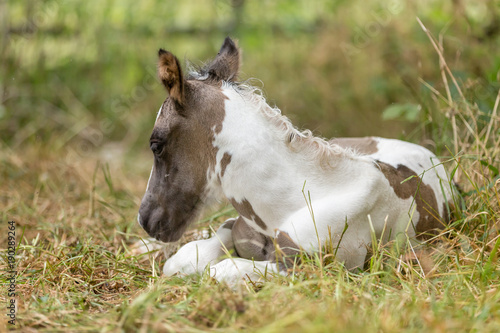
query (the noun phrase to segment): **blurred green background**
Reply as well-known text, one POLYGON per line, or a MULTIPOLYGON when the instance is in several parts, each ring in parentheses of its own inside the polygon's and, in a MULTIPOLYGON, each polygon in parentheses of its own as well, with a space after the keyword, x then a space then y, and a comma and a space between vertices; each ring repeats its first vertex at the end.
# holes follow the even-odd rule
MULTIPOLYGON (((101 151, 112 154, 115 150, 125 156, 148 154, 148 139, 158 109, 166 95, 155 75, 157 48, 164 47, 182 59, 199 63, 215 56, 224 38, 228 35, 238 40, 243 52, 242 79, 257 78, 253 83, 262 86, 270 104, 278 106, 298 127, 306 127, 325 137, 376 135, 420 142, 438 135, 446 140, 447 131, 427 126, 436 116, 429 90, 422 81, 441 91, 443 87, 437 54, 417 21, 417 16, 442 44, 449 64, 469 98, 485 113, 491 112, 499 86, 500 54, 500 1, 476 0, 424 1, 382 0, 293 1, 289 0, 266 1, 224 0, 207 1, 131 0, 65 0, 34 1, 0 0, 0 97, 0 138, 4 149, 22 149, 28 145, 56 150, 71 147, 80 156, 101 151)), ((442 117, 442 126, 446 127, 447 117, 442 117)), ((457 93, 450 84, 452 94, 457 93)))

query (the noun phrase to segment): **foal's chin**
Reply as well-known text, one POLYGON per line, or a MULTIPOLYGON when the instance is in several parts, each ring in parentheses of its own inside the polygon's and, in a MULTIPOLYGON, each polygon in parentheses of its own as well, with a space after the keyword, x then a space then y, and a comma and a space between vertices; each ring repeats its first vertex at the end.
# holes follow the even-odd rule
POLYGON ((142 202, 138 217, 138 221, 141 227, 146 231, 149 236, 166 243, 178 241, 182 236, 193 221, 195 221, 199 214, 201 207, 197 206, 180 209, 164 209, 162 205, 155 204, 154 208, 151 208, 152 204, 149 202, 142 202))
POLYGON ((185 232, 187 228, 193 220, 192 218, 180 221, 175 221, 178 223, 170 223, 168 222, 164 223, 158 222, 158 226, 151 228, 154 231, 147 233, 152 237, 160 241, 167 243, 171 242, 175 242, 179 240, 185 232))
POLYGON ((167 243, 171 242, 175 242, 179 240, 182 236, 184 233, 186 229, 186 227, 181 227, 174 230, 170 230, 170 228, 166 228, 162 229, 155 233, 150 233, 149 235, 157 240, 167 243))

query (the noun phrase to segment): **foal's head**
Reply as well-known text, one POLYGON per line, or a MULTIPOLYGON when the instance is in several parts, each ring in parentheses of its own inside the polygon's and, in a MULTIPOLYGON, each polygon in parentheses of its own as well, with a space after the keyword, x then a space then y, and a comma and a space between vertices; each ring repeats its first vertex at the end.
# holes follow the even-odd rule
POLYGON ((208 174, 214 168, 217 150, 212 143, 215 135, 221 131, 225 113, 224 102, 226 97, 221 90, 222 81, 232 82, 236 81, 239 64, 239 52, 234 42, 227 37, 216 58, 197 73, 184 78, 178 59, 171 52, 159 49, 158 75, 169 94, 160 109, 150 139, 150 147, 155 158, 148 185, 139 210, 138 221, 150 236, 165 242, 175 241, 179 239, 189 224, 196 216, 209 191, 208 174))

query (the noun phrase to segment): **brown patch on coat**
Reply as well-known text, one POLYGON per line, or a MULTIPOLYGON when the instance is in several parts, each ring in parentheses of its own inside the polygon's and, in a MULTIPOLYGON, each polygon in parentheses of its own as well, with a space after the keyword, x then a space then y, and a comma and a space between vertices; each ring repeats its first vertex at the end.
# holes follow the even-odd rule
POLYGON ((220 228, 225 229, 232 230, 233 227, 236 221, 236 219, 230 219, 228 220, 222 224, 220 228))
POLYGON ((274 263, 277 263, 280 270, 285 270, 292 267, 300 251, 299 247, 290 237, 286 232, 280 232, 276 238, 272 238, 261 233, 248 225, 240 215, 235 222, 232 228, 232 237, 236 253, 239 257, 251 260, 263 261, 267 260, 274 263))
POLYGON ((362 154, 370 155, 378 152, 378 142, 374 138, 370 137, 364 137, 360 138, 335 138, 330 140, 329 143, 335 144, 340 146, 343 148, 350 148, 362 154))
POLYGON ((230 164, 231 160, 231 154, 225 152, 221 160, 221 177, 223 177, 227 166, 230 164))
POLYGON ((250 227, 241 216, 237 218, 232 230, 232 237, 236 252, 240 258, 251 259, 259 261, 268 260, 269 254, 274 253, 274 246, 271 238, 250 227))
POLYGON ((264 230, 266 230, 267 226, 262 220, 255 212, 249 201, 245 199, 240 203, 239 203, 234 199, 230 199, 230 201, 233 206, 239 214, 246 218, 250 220, 253 220, 258 226, 264 230))
POLYGON ((300 254, 300 248, 291 238, 287 232, 280 231, 278 235, 275 239, 277 249, 278 249, 277 253, 272 260, 278 263, 280 267, 280 270, 285 270, 292 267, 295 262, 297 262, 298 255, 300 254))
POLYGON ((377 161, 378 166, 389 182, 395 193, 400 199, 407 199, 414 196, 414 203, 419 214, 419 219, 416 224, 415 229, 416 233, 419 238, 428 238, 429 234, 436 234, 436 229, 442 229, 443 225, 439 218, 439 212, 436 197, 434 192, 430 186, 423 183, 420 177, 414 171, 403 165, 398 165, 397 168, 383 162, 377 161))
POLYGON ((284 254, 288 256, 294 256, 299 254, 300 252, 300 248, 291 238, 288 233, 281 231, 280 231, 278 235, 279 236, 275 238, 276 242, 280 249, 283 253, 284 254))

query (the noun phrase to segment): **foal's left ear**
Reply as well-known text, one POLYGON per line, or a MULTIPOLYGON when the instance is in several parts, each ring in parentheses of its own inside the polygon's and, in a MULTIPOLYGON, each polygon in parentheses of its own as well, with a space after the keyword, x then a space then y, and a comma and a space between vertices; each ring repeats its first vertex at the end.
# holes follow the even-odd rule
POLYGON ((159 58, 158 65, 158 76, 168 91, 171 98, 178 103, 182 105, 184 100, 184 79, 182 73, 181 67, 178 59, 171 53, 162 49, 160 49, 158 53, 159 58))
POLYGON ((207 70, 209 76, 212 80, 219 81, 226 81, 233 82, 237 80, 238 73, 240 65, 240 53, 238 48, 235 42, 231 38, 227 37, 224 42, 218 54, 214 60, 208 65, 207 70))

